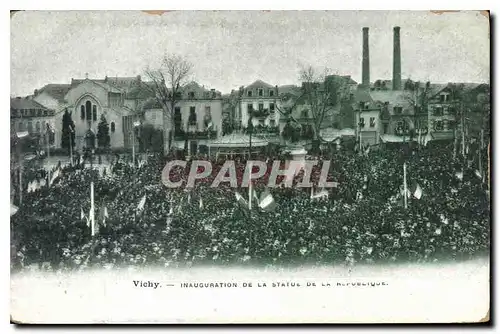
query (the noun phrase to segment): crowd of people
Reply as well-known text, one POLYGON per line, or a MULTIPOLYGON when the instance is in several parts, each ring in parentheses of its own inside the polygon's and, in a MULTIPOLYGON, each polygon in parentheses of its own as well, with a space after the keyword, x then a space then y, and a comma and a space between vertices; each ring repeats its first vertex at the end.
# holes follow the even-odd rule
MULTIPOLYGON (((248 197, 248 188, 235 189, 222 182, 219 187, 209 187, 224 161, 211 160, 213 167, 212 175, 196 182, 194 188, 166 188, 161 181, 161 173, 167 161, 175 158, 152 154, 134 166, 128 157, 119 157, 106 169, 92 169, 80 164, 72 166, 58 166, 60 176, 51 184, 24 194, 21 208, 11 219, 12 267, 19 271, 36 266, 54 270, 138 266, 188 266, 200 264, 241 264, 281 266, 308 264, 344 264, 396 262, 429 262, 466 259, 489 254, 490 226, 490 207, 488 181, 477 172, 477 160, 453 159, 450 146, 437 146, 410 150, 378 149, 365 154, 342 151, 312 158, 331 161, 328 181, 338 181, 338 187, 328 189, 287 187, 267 188, 268 175, 274 160, 286 160, 283 156, 259 156, 252 160, 268 161, 268 173, 252 185, 257 194, 270 191, 276 204, 274 210, 262 210, 256 204, 250 209, 237 202, 235 192, 248 197), (94 184, 96 233, 92 236, 88 221, 90 206, 90 182, 94 184), (404 205, 403 178, 403 161, 406 166, 408 190, 417 184, 422 190, 421 196, 409 195, 404 205), (311 194, 324 190, 328 192, 328 197, 311 198, 311 194)), ((172 170, 172 179, 186 179, 189 168, 172 170)), ((236 164, 239 185, 247 161, 239 159, 236 164)), ((45 170, 27 172, 28 177, 41 178, 46 176, 45 170)), ((313 171, 312 183, 317 182, 320 169, 313 171)), ((301 173, 296 176, 295 183, 303 177, 301 173)))

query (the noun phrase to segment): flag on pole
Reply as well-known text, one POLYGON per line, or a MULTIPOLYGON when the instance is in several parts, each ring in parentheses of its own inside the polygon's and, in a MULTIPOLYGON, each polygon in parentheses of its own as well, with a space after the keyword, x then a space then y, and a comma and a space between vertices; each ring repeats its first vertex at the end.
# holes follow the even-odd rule
POLYGON ((54 182, 60 175, 60 169, 58 168, 52 175, 52 176, 49 182, 49 186, 51 186, 54 182))
POLYGON ((418 199, 420 199, 421 198, 423 193, 422 189, 418 183, 416 185, 415 191, 414 189, 413 196, 418 199))
POLYGON ((202 197, 200 197, 199 202, 199 209, 203 209, 204 205, 203 207, 203 202, 202 197))
POLYGON ((146 201, 146 195, 144 195, 140 201, 137 207, 137 211, 141 212, 144 208, 146 201))
POLYGON ((235 194, 236 200, 238 203, 240 205, 246 208, 248 208, 248 202, 242 195, 237 192, 235 194))
POLYGON ((91 233, 92 238, 96 233, 95 218, 94 195, 94 184, 95 183, 91 182, 91 205, 89 217, 90 217, 91 233))
POLYGON ((328 191, 323 189, 322 191, 321 189, 321 191, 317 193, 312 196, 312 199, 326 199, 330 196, 329 195, 328 191))
POLYGON ((103 202, 100 212, 100 219, 102 223, 103 226, 106 226, 106 219, 109 218, 108 210, 107 209, 106 204, 105 206, 103 202))
POLYGON ((261 198, 259 206, 261 209, 268 212, 273 210, 275 209, 277 205, 271 193, 267 190, 266 190, 261 194, 261 198))
POLYGON ((19 208, 11 203, 10 208, 10 216, 12 216, 17 213, 17 212, 19 208))

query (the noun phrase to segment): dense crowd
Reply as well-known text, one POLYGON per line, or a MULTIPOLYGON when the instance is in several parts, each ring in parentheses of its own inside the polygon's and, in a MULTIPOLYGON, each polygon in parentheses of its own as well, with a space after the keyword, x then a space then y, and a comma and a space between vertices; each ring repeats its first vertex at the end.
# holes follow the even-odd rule
MULTIPOLYGON (((60 167, 60 176, 53 184, 25 194, 21 208, 11 219, 12 266, 21 271, 36 264, 56 270, 96 267, 105 268, 146 265, 171 266, 188 266, 196 264, 249 264, 272 265, 381 263, 402 261, 421 262, 464 259, 489 253, 490 207, 488 185, 476 175, 477 159, 454 160, 449 146, 435 146, 411 150, 382 149, 364 154, 337 152, 328 157, 331 163, 328 180, 338 181, 338 187, 328 189, 329 198, 311 199, 311 188, 281 187, 269 189, 277 205, 274 210, 264 211, 255 206, 251 211, 237 203, 235 196, 236 191, 247 197, 248 189, 233 189, 226 182, 215 188, 209 187, 224 160, 213 161, 214 169, 212 176, 196 182, 194 189, 179 188, 169 189, 161 184, 161 172, 167 161, 175 158, 152 155, 134 167, 127 158, 116 159, 106 170, 90 169, 80 165, 60 167), (403 182, 403 161, 407 161, 407 185, 419 184, 423 193, 420 199, 410 195, 405 209, 401 189, 403 182), (94 181, 97 233, 92 238, 86 217, 90 208, 90 182, 94 181), (146 201, 142 210, 138 210, 138 204, 145 195, 146 201), (104 206, 108 215, 103 219, 104 206)), ((254 159, 268 162, 268 173, 253 184, 257 193, 265 192, 270 168, 274 160, 286 158, 261 156, 254 159)), ((236 163, 238 186, 247 161, 240 159, 236 163)), ((172 179, 186 178, 189 168, 172 170, 172 179)), ((30 177, 45 178, 45 171, 29 172, 30 177)), ((315 169, 312 178, 314 184, 320 171, 315 169)), ((317 156, 320 161, 328 158, 317 156)), ((300 173, 294 182, 302 178, 300 173)))

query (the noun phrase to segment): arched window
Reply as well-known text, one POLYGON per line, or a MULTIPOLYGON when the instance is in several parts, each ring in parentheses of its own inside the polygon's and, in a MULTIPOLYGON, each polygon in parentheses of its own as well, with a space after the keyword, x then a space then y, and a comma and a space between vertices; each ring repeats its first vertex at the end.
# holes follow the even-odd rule
POLYGON ((97 121, 97 109, 96 105, 93 105, 93 121, 97 121))
POLYGON ((47 121, 42 121, 41 126, 42 131, 45 132, 47 131, 46 122, 47 121))
POLYGON ((116 132, 115 131, 115 122, 111 122, 110 128, 112 133, 116 132))
POLYGON ((81 120, 85 120, 85 108, 82 104, 81 109, 81 120))
POLYGON ((25 131, 24 123, 22 121, 18 123, 18 131, 20 132, 25 131))
POLYGON ((33 125, 32 121, 28 121, 28 127, 27 131, 31 134, 33 131, 33 125))
POLYGON ((86 115, 86 119, 87 121, 91 121, 92 119, 92 111, 91 109, 92 105, 90 101, 87 101, 85 105, 86 115))
POLYGON ((41 126, 40 121, 37 121, 36 124, 36 133, 40 133, 41 131, 41 126))

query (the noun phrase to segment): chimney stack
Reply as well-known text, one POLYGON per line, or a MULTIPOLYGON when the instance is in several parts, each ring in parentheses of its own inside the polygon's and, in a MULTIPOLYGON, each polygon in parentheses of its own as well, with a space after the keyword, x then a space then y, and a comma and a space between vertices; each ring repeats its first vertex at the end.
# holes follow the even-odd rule
POLYGON ((362 65, 362 85, 365 89, 370 87, 370 74, 369 53, 369 28, 364 26, 363 30, 363 34, 362 65))
POLYGON ((392 79, 393 86, 393 90, 401 90, 401 58, 400 35, 400 27, 394 27, 394 31, 393 52, 393 81, 392 79))

